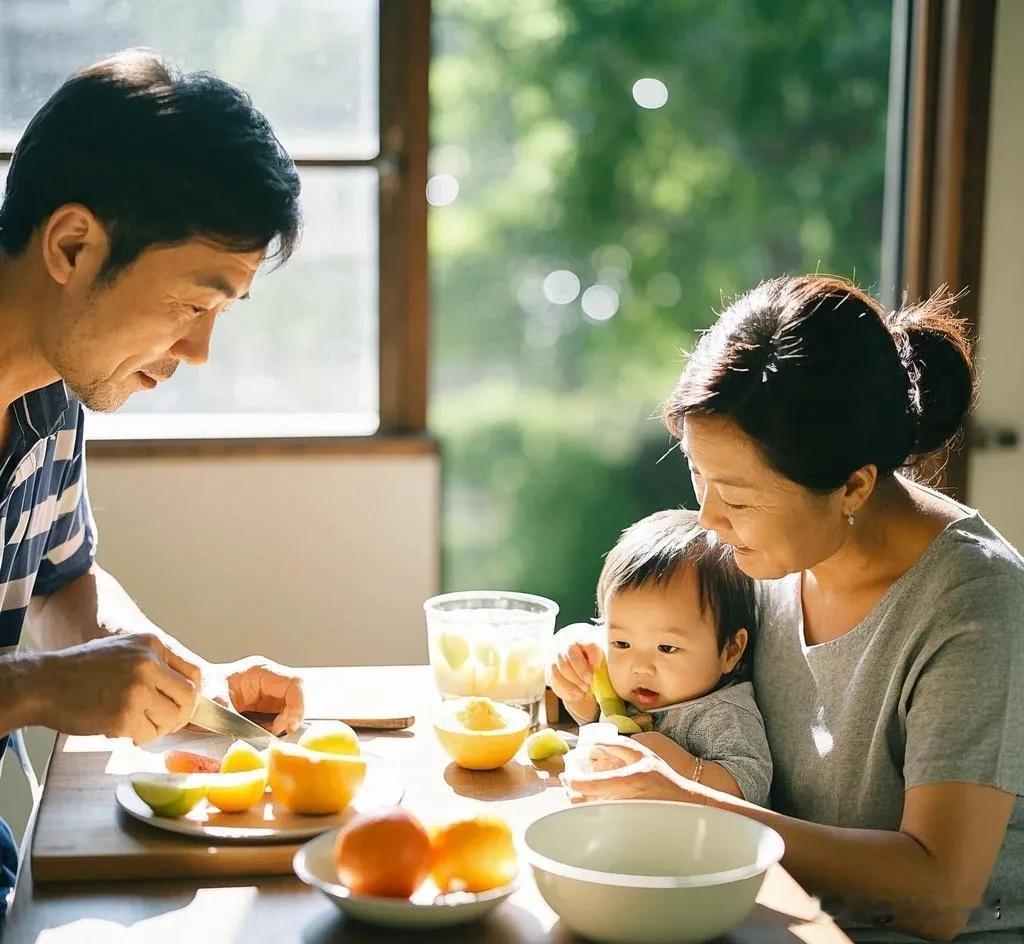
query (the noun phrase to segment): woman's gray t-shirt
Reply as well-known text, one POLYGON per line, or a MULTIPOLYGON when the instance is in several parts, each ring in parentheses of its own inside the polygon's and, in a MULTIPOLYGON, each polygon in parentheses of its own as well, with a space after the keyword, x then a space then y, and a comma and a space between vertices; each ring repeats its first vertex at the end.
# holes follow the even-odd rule
MULTIPOLYGON (((900 578, 857 626, 837 639, 813 646, 805 645, 799 574, 764 584, 766 604, 762 633, 754 653, 754 682, 774 765, 772 808, 801 819, 840 827, 899 830, 906 790, 919 785, 955 781, 996 787, 1018 796, 982 909, 977 910, 961 939, 973 942, 1003 939, 991 933, 1024 930, 1024 626, 1024 559, 976 512, 946 527, 916 564, 900 578)), ((842 922, 855 941, 910 940, 886 929, 842 922)))

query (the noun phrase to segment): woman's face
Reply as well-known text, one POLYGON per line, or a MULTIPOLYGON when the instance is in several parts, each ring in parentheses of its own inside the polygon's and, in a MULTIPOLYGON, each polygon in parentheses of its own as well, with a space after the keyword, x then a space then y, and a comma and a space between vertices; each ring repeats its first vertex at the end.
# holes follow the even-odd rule
POLYGON ((737 566, 754 579, 773 579, 814 567, 838 551, 847 540, 850 527, 843 509, 844 488, 823 496, 811 491, 771 469, 756 444, 730 419, 719 417, 686 416, 680 445, 689 463, 695 493, 700 506, 700 525, 716 533, 721 541, 734 547, 737 566))

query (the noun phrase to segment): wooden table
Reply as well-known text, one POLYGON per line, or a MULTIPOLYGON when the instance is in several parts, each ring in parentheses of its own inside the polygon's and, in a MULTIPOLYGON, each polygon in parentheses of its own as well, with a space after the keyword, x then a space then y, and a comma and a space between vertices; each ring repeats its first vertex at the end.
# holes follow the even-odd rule
MULTIPOLYGON (((125 942, 192 944, 252 944, 265 941, 313 944, 348 941, 410 941, 412 933, 364 927, 345 920, 329 901, 290 875, 185 878, 34 884, 29 863, 23 865, 3 940, 4 944, 121 944, 125 942)), ((427 821, 483 808, 504 816, 520 831, 534 818, 568 803, 556 778, 515 762, 497 772, 473 773, 449 764, 430 728, 430 717, 437 698, 426 667, 309 669, 305 674, 311 704, 342 701, 338 714, 366 714, 413 707, 419 719, 412 732, 365 736, 375 752, 392 758, 401 766, 407 789, 404 803, 427 821)), ((753 914, 727 937, 738 944, 850 944, 847 938, 780 866, 769 871, 753 914)), ((428 936, 431 941, 535 942, 576 940, 545 904, 524 867, 519 892, 481 923, 428 936)), ((139 862, 159 862, 163 847, 177 840, 155 830, 134 831, 124 840, 125 821, 117 811, 113 794, 116 778, 109 774, 101 785, 95 814, 80 826, 80 835, 103 836, 108 849, 143 847, 139 862)), ((92 788, 84 772, 98 757, 111 756, 117 743, 91 739, 59 738, 50 766, 42 804, 56 801, 61 791, 92 788)))

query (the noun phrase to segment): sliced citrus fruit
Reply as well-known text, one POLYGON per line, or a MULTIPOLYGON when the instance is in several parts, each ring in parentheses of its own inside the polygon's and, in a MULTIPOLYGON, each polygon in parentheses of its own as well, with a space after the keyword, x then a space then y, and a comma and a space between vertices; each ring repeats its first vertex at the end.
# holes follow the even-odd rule
POLYGON ((266 760, 263 754, 247 741, 241 740, 234 742, 228 749, 221 761, 219 772, 224 773, 240 772, 266 769, 266 760))
POLYGON ((495 769, 510 761, 526 738, 530 725, 530 717, 526 712, 482 697, 475 696, 447 702, 434 724, 439 741, 452 760, 466 769, 483 770, 495 769))
POLYGON ((438 645, 447 663, 452 669, 457 670, 463 665, 469 656, 470 652, 469 644, 465 636, 456 633, 444 632, 438 636, 438 645))
POLYGON ((474 651, 475 663, 474 671, 475 675, 474 686, 474 694, 483 696, 492 691, 494 687, 498 682, 501 659, 499 651, 493 643, 483 642, 477 644, 474 651))
POLYGON ((269 783, 276 803, 295 813, 317 815, 339 812, 347 807, 358 791, 365 777, 366 761, 361 757, 315 751, 286 741, 271 744, 268 757, 269 783))
POLYGON ((207 776, 208 790, 207 798, 209 803, 226 813, 235 813, 247 811, 260 802, 266 792, 267 782, 267 770, 262 766, 256 769, 211 775, 207 776))
POLYGON ((340 721, 333 721, 315 725, 303 734, 299 741, 299 745, 308 749, 333 754, 360 756, 360 746, 358 736, 350 726, 340 721))
POLYGON ((207 777, 202 775, 187 774, 138 773, 131 776, 131 783, 134 790, 143 802, 157 815, 171 817, 179 817, 188 813, 198 805, 207 795, 207 777))

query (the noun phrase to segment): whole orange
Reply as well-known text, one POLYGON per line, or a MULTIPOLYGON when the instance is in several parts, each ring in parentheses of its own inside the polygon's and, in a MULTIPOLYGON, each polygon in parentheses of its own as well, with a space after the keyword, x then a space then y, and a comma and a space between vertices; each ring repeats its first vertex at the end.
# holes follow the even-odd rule
POLYGON ((417 818, 406 810, 396 807, 374 811, 358 816, 339 833, 334 850, 334 861, 339 880, 356 894, 385 897, 409 898, 428 876, 432 857, 432 849, 428 834, 417 818))
POLYGON ((493 816, 478 816, 459 820, 434 829, 431 836, 434 853, 431 875, 441 892, 464 891, 478 893, 509 884, 517 873, 516 854, 511 831, 507 823, 493 816))

